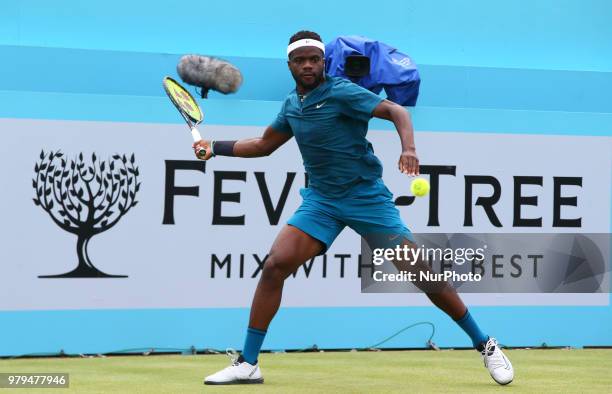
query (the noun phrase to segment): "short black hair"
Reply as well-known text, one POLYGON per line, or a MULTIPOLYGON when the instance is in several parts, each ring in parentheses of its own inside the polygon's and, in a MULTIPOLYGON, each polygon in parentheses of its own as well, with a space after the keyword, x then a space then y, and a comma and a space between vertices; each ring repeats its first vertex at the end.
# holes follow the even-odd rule
POLYGON ((290 44, 299 40, 304 39, 314 39, 323 42, 323 41, 320 36, 320 35, 315 32, 310 31, 306 30, 303 30, 299 31, 290 37, 289 41, 289 45, 290 44))

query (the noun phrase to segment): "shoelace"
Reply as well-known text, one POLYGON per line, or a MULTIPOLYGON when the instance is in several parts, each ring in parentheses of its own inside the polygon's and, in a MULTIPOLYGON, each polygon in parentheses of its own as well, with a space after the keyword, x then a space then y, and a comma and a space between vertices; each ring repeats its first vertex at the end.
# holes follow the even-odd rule
POLYGON ((501 352, 498 350, 499 346, 496 340, 491 339, 486 343, 485 348, 482 352, 484 364, 485 366, 489 366, 494 369, 498 367, 505 367, 506 365, 503 359, 501 352))
POLYGON ((226 351, 226 355, 230 358, 232 367, 233 366, 235 366, 239 365, 238 358, 239 360, 239 354, 235 349, 231 348, 227 348, 226 351))

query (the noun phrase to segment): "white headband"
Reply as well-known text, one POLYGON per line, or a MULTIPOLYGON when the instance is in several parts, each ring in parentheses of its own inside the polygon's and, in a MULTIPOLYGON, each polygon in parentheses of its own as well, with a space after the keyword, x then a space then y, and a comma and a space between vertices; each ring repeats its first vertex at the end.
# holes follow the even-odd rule
POLYGON ((313 46, 318 48, 323 51, 324 54, 325 52, 325 48, 324 44, 320 41, 313 39, 301 39, 290 44, 287 48, 287 57, 293 51, 298 48, 306 46, 313 46))

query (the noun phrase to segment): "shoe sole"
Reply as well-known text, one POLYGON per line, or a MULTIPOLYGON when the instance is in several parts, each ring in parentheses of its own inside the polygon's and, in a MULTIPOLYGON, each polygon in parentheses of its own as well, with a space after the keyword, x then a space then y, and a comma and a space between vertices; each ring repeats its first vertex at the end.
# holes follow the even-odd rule
POLYGON ((258 379, 249 379, 237 380, 225 382, 220 382, 204 381, 205 386, 206 385, 228 385, 249 384, 263 384, 265 379, 262 378, 258 379))

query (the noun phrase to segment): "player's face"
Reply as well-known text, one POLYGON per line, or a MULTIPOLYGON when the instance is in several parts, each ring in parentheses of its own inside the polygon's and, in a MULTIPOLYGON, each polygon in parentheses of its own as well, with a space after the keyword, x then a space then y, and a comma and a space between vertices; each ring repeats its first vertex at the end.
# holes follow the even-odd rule
POLYGON ((317 87, 324 79, 324 70, 325 66, 323 54, 321 50, 315 47, 302 47, 291 52, 288 63, 289 68, 294 79, 300 90, 309 91, 317 87))

